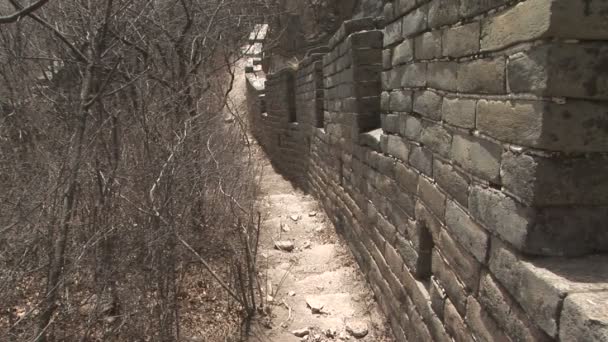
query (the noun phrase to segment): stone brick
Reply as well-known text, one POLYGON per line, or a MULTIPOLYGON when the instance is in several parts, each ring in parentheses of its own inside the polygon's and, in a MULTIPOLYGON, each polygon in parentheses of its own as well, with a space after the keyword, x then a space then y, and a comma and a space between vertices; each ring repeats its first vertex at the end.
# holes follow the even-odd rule
POLYGON ((582 341, 599 342, 608 340, 608 310, 605 309, 608 302, 608 290, 607 292, 571 294, 565 299, 560 321, 559 339, 562 341, 582 341))
POLYGON ((490 270, 506 289, 524 309, 533 322, 546 332, 550 336, 554 338, 557 334, 559 309, 567 293, 608 291, 608 282, 605 277, 608 272, 608 261, 605 256, 598 255, 582 258, 569 259, 557 258, 545 258, 532 262, 524 260, 497 239, 493 239, 492 244, 490 262, 490 270))
POLYGON ((393 54, 392 61, 392 65, 394 66, 402 64, 409 62, 413 60, 413 50, 414 44, 412 39, 406 39, 400 44, 395 47, 393 54))
POLYGON ((429 229, 425 226, 423 222, 415 221, 411 220, 407 226, 407 236, 413 247, 417 252, 430 252, 434 245, 433 238, 431 233, 429 229))
POLYGON ((461 0, 460 13, 462 16, 467 17, 474 16, 500 6, 508 2, 508 0, 461 0))
POLYGON ((452 134, 448 131, 440 124, 431 124, 424 128, 422 133, 421 142, 427 147, 434 152, 440 155, 445 157, 449 157, 450 152, 451 148, 452 138, 452 134))
POLYGON ((426 278, 430 275, 431 269, 431 251, 416 251, 410 242, 406 239, 400 236, 397 236, 396 245, 397 249, 405 262, 409 270, 415 278, 422 279, 426 278))
POLYGON ((383 43, 384 47, 387 47, 401 40, 402 34, 402 25, 401 21, 396 21, 387 25, 384 30, 383 43))
POLYGON ((417 190, 418 195, 424 202, 428 208, 430 208, 433 213, 442 220, 445 216, 445 210, 446 196, 433 184, 429 180, 424 177, 419 177, 418 192, 417 190))
POLYGON ((510 340, 498 327, 496 323, 481 306, 474 297, 470 296, 467 301, 467 312, 465 317, 465 321, 480 341, 510 342, 510 340))
POLYGON ((425 229, 432 234, 431 235, 433 241, 438 241, 440 234, 442 230, 442 222, 435 216, 429 211, 422 201, 417 201, 415 206, 415 210, 416 224, 420 225, 421 229, 425 229))
POLYGON ((408 38, 425 30, 427 26, 427 13, 428 9, 426 5, 417 8, 413 11, 406 15, 402 19, 402 34, 404 38, 408 38))
POLYGON ((390 97, 390 110, 394 112, 411 112, 412 108, 412 91, 402 90, 404 91, 395 91, 391 92, 390 97))
POLYGON ((469 208, 471 215, 485 226, 489 230, 497 234, 520 249, 526 246, 527 237, 534 215, 533 210, 518 203, 513 199, 496 190, 486 189, 476 186, 470 189, 469 200, 469 208))
POLYGON ((410 193, 416 193, 418 185, 418 174, 409 167, 401 163, 396 163, 395 170, 396 181, 399 186, 410 193))
POLYGON ((388 133, 398 133, 399 131, 399 125, 400 115, 396 114, 387 114, 381 116, 381 125, 385 132, 388 133))
POLYGON ((395 3, 395 10, 397 15, 400 15, 408 12, 415 8, 417 4, 417 0, 396 0, 395 3))
POLYGON ((444 320, 446 327, 448 331, 452 336, 456 342, 475 342, 475 341, 468 327, 454 306, 449 299, 445 302, 444 316, 444 320))
POLYGON ((388 139, 387 146, 385 152, 397 158, 407 162, 410 149, 408 143, 398 136, 391 135, 386 139, 388 139))
POLYGON ((446 295, 445 291, 441 285, 437 281, 434 276, 431 276, 430 283, 430 290, 431 306, 433 310, 439 317, 439 318, 443 319, 444 307, 445 300, 447 296, 446 295))
POLYGON ((442 107, 443 120, 450 124, 465 128, 471 128, 475 127, 476 113, 476 100, 471 99, 453 98, 444 97, 442 107))
POLYGON ((430 2, 428 12, 428 24, 429 28, 434 28, 450 24, 453 24, 459 21, 459 0, 435 0, 430 2))
POLYGON ((383 70, 391 69, 392 65, 393 53, 392 49, 388 48, 390 49, 384 49, 382 52, 382 62, 383 70))
POLYGON ((428 79, 427 82, 429 87, 442 90, 453 91, 457 91, 457 70, 458 64, 455 62, 434 62, 428 64, 427 69, 427 75, 428 79))
POLYGON ((519 154, 508 152, 503 155, 501 171, 504 185, 508 190, 528 205, 541 206, 571 205, 588 206, 608 205, 608 194, 605 190, 605 186, 608 182, 608 158, 560 158, 556 157, 550 158, 526 154, 519 154))
POLYGON ((400 72, 400 85, 404 87, 422 87, 426 86, 427 76, 427 63, 413 63, 401 67, 400 72))
POLYGON ((480 48, 480 29, 479 22, 474 22, 460 26, 446 29, 443 31, 442 42, 442 52, 444 56, 455 57, 460 57, 477 53, 480 48))
POLYGON ((456 134, 453 138, 451 154, 453 160, 465 169, 482 178, 494 182, 499 182, 499 173, 502 151, 502 147, 492 142, 478 138, 456 134))
POLYGON ((597 57, 608 55, 608 47, 604 44, 593 43, 577 44, 555 43, 535 47, 530 50, 510 56, 507 70, 510 90, 514 92, 529 92, 540 95, 549 96, 559 96, 579 98, 608 99, 608 69, 604 60, 597 57))
POLYGON ((418 36, 414 39, 415 45, 415 55, 416 59, 432 59, 436 58, 441 57, 441 31, 435 31, 431 32, 427 32, 423 34, 418 36))
POLYGON ((608 24, 605 17, 605 12, 608 7, 604 1, 596 0, 587 2, 571 1, 538 0, 521 2, 496 16, 488 18, 482 22, 482 37, 481 44, 483 50, 495 50, 504 48, 518 42, 530 41, 536 39, 550 37, 568 39, 603 40, 608 39, 608 24))
POLYGON ((467 294, 463 285, 457 277, 453 270, 451 270, 447 263, 437 250, 434 248, 432 256, 432 272, 434 276, 445 291, 449 299, 461 314, 464 315, 466 311, 467 294))
POLYGON ((416 113, 437 121, 441 120, 441 115, 442 97, 436 93, 431 91, 424 91, 420 92, 416 92, 414 95, 414 104, 413 108, 416 113))
POLYGON ((401 124, 400 131, 401 135, 411 140, 420 141, 422 132, 422 124, 421 119, 411 115, 403 115, 402 125, 401 124))
POLYGON ((526 314, 517 303, 511 297, 492 277, 489 273, 485 273, 481 278, 478 298, 480 303, 488 310, 495 320, 509 336, 514 341, 536 341, 543 342, 551 340, 546 334, 532 324, 526 314))
POLYGON ((476 293, 480 277, 481 268, 481 264, 468 252, 449 235, 444 229, 440 235, 437 245, 443 255, 448 260, 448 264, 452 267, 460 280, 465 284, 466 288, 469 293, 476 293))
POLYGON ((438 159, 434 159, 433 174, 436 181, 443 190, 444 190, 457 201, 462 205, 466 207, 468 206, 468 195, 469 179, 460 172, 455 169, 452 165, 445 163, 438 159))
POLYGON ((433 156, 431 152, 427 149, 423 147, 417 146, 413 146, 411 150, 409 161, 410 165, 411 165, 415 168, 422 173, 426 174, 428 176, 432 176, 432 172, 433 156))
POLYGON ((458 91, 462 92, 471 93, 498 94, 505 94, 505 64, 506 60, 503 56, 494 59, 480 59, 468 62, 462 63, 459 68, 458 73, 458 91))
POLYGON ((473 221, 466 212, 459 207, 454 201, 447 201, 446 210, 446 223, 447 229, 451 232, 451 236, 455 239, 470 253, 480 262, 483 263, 486 261, 486 257, 489 245, 489 236, 487 232, 473 221))
POLYGON ((385 91, 381 93, 381 111, 384 112, 389 112, 390 110, 390 93, 386 91, 385 91))

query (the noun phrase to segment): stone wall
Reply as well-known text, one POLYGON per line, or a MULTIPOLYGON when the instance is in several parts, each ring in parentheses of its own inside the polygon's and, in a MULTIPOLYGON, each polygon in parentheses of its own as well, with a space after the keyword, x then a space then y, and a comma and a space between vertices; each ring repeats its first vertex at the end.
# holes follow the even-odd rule
MULTIPOLYGON (((252 105, 250 112, 255 135, 280 171, 319 199, 338 230, 344 235, 389 318, 398 341, 608 341, 608 94, 608 4, 604 1, 531 0, 521 1, 483 0, 396 0, 385 4, 383 17, 345 21, 329 42, 326 54, 310 53, 295 70, 286 69, 269 76, 266 83, 267 113, 252 105)), ((250 82, 261 75, 248 74, 250 82)))

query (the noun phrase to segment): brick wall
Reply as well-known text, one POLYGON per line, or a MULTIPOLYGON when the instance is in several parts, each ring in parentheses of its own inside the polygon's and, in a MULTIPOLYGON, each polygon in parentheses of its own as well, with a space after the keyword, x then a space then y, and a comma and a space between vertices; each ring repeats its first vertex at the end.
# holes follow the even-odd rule
POLYGON ((329 42, 325 55, 312 54, 296 69, 269 75, 266 87, 267 115, 250 111, 254 133, 278 169, 320 200, 339 231, 344 235, 388 316, 398 341, 608 341, 608 140, 608 4, 604 1, 528 0, 524 1, 478 0, 397 0, 384 4, 384 17, 346 21, 329 42), (289 122, 289 96, 294 96, 297 123, 289 122), (288 94, 288 74, 295 78, 294 94, 288 94), (318 120, 323 109, 323 126, 318 120))

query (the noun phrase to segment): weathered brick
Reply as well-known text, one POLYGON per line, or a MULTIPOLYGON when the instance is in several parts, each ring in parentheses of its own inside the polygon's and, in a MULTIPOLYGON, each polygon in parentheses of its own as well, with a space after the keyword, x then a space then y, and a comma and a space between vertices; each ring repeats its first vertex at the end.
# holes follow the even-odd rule
POLYGON ((381 108, 382 112, 389 112, 390 110, 390 93, 386 91, 385 91, 381 93, 381 108))
POLYGON ((483 263, 486 261, 486 257, 489 245, 489 236, 487 232, 473 221, 466 212, 459 207, 454 201, 447 201, 446 210, 446 223, 447 229, 451 232, 451 236, 455 239, 470 253, 480 262, 483 263))
POLYGON ((480 303, 488 310, 495 320, 509 336, 513 341, 537 341, 542 342, 551 340, 546 334, 532 324, 526 314, 517 303, 492 277, 489 273, 485 273, 480 282, 479 294, 478 298, 480 303))
POLYGON ((467 170, 480 177, 493 182, 499 182, 499 173, 502 151, 502 147, 492 142, 478 138, 456 134, 453 138, 451 154, 453 160, 467 170))
POLYGON ((428 24, 429 28, 434 28, 450 24, 453 24, 459 21, 459 12, 460 0, 435 0, 430 2, 428 12, 428 24))
POLYGON ((402 34, 402 24, 399 20, 394 22, 387 25, 384 30, 383 43, 384 47, 387 47, 401 40, 402 34))
POLYGON ((452 98, 444 97, 442 106, 443 120, 450 124, 465 128, 471 128, 475 127, 476 113, 476 100, 470 99, 452 98))
POLYGON ((382 115, 381 119, 381 123, 382 127, 386 133, 398 133, 399 131, 399 125, 400 115, 396 114, 385 114, 387 115, 382 115))
POLYGON ((396 163, 395 169, 395 173, 397 184, 403 189, 411 193, 416 193, 418 185, 418 174, 409 167, 401 163, 396 163))
POLYGON ((417 117, 410 115, 404 115, 400 117, 403 118, 402 123, 400 130, 401 135, 411 140, 420 141, 422 132, 422 124, 421 120, 417 117))
POLYGON ((487 229, 496 233, 507 241, 520 248, 526 246, 527 237, 534 215, 533 210, 518 203, 513 199, 498 191, 475 186, 470 189, 469 200, 469 209, 472 216, 484 225, 487 229))
POLYGON ((430 252, 434 244, 432 235, 430 231, 423 223, 418 221, 411 220, 407 226, 407 236, 413 247, 417 252, 430 252))
POLYGON ((398 82, 400 81, 400 85, 404 87, 422 87, 426 86, 427 76, 427 63, 414 63, 400 67, 400 74, 401 78, 398 82))
POLYGON ((608 99, 608 69, 604 60, 597 57, 608 55, 608 45, 595 43, 575 44, 555 43, 534 47, 528 51, 522 52, 510 57, 507 70, 510 90, 514 92, 529 92, 540 95, 549 96, 562 96, 566 97, 600 99, 604 100, 608 99))
POLYGON ((431 235, 433 241, 438 241, 440 234, 442 230, 442 222, 435 216, 429 211, 422 201, 417 201, 415 206, 415 210, 416 224, 420 225, 421 229, 425 229, 432 234, 431 235))
POLYGON ((411 112, 412 108, 412 92, 405 90, 401 90, 399 91, 394 91, 390 93, 390 110, 394 112, 411 112))
POLYGON ((434 152, 440 155, 445 157, 449 157, 450 152, 451 148, 452 138, 452 134, 441 125, 439 124, 431 124, 424 128, 422 133, 421 142, 427 147, 434 152))
POLYGON ((424 251, 416 251, 410 242, 406 239, 400 236, 397 236, 396 247, 412 275, 419 279, 425 279, 430 275, 431 269, 431 254, 430 250, 424 251))
POLYGON ((468 327, 454 306, 449 299, 445 302, 444 315, 444 319, 447 331, 451 334, 455 341, 460 342, 473 342, 475 341, 468 327))
POLYGON ((410 149, 408 143, 398 136, 390 135, 387 139, 387 144, 385 152, 397 158, 407 162, 409 154, 410 149))
POLYGON ((493 59, 480 59, 467 62, 461 64, 458 70, 458 91, 470 93, 501 94, 505 93, 505 66, 506 60, 503 56, 493 59))
POLYGON ((402 19, 402 34, 404 38, 407 38, 421 32, 426 29, 427 25, 427 15, 428 7, 425 5, 417 8, 413 11, 406 15, 402 19))
POLYGON ((408 12, 415 8, 417 4, 417 0, 396 0, 395 3, 395 7, 396 15, 400 15, 408 12))
POLYGON ((465 317, 465 321, 479 340, 484 341, 510 342, 510 340, 498 327, 496 323, 481 306, 474 297, 470 296, 467 301, 467 312, 465 317))
POLYGON ((415 112, 429 118, 437 121, 441 120, 441 115, 442 97, 436 93, 431 91, 423 91, 421 92, 416 92, 414 95, 414 104, 413 108, 415 112))
POLYGON ((604 1, 594 0, 586 2, 573 1, 537 0, 521 2, 496 16, 484 20, 482 24, 482 49, 487 50, 501 49, 514 43, 549 37, 568 39, 603 40, 608 39, 608 23, 605 17, 605 12, 608 7, 604 1))
POLYGON ((466 308, 467 294, 463 285, 457 277, 453 270, 449 267, 447 263, 435 248, 432 255, 432 273, 446 293, 449 299, 463 316, 466 312, 466 308))
POLYGON ((418 195, 431 210, 434 214, 442 220, 445 216, 445 210, 446 196, 433 184, 429 180, 424 177, 419 177, 418 191, 418 195))
POLYGON ((430 283, 430 290, 431 306, 434 312, 442 319, 444 311, 444 305, 446 297, 447 297, 445 291, 441 285, 436 280, 435 276, 431 276, 430 283))
POLYGON ((588 341, 599 342, 608 340, 608 310, 605 309, 608 302, 608 291, 597 293, 589 293, 571 294, 565 299, 560 321, 559 341, 588 341))
POLYGON ((468 252, 447 233, 447 231, 443 230, 440 235, 437 245, 441 252, 446 258, 454 270, 460 280, 465 284, 466 288, 469 293, 476 293, 480 277, 481 268, 481 264, 468 252))
POLYGON ((500 6, 508 2, 508 0, 461 0, 460 13, 462 16, 467 17, 474 16, 500 6))
POLYGON ((432 176, 432 171, 433 157, 432 153, 427 149, 423 147, 417 146, 413 146, 411 150, 409 161, 410 165, 411 165, 419 171, 427 175, 428 176, 432 176))
POLYGON ((595 158, 570 158, 544 157, 527 154, 518 154, 507 151, 503 156, 501 171, 504 185, 507 189, 528 205, 541 206, 572 205, 588 206, 608 205, 608 194, 602 185, 608 184, 608 159, 599 157, 595 158))
POLYGON ((480 48, 480 31, 479 22, 474 22, 472 23, 443 30, 442 45, 442 52, 444 56, 455 57, 460 57, 477 53, 480 48))
POLYGON ((428 32, 418 36, 414 39, 415 45, 415 55, 416 59, 432 59, 436 58, 441 57, 442 52, 441 51, 441 31, 434 31, 428 32))
POLYGON ((400 44, 395 47, 393 54, 392 61, 392 65, 394 66, 402 64, 409 62, 413 60, 413 50, 414 44, 412 39, 406 39, 400 44))
POLYGON ((457 91, 457 72, 458 64, 455 62, 433 62, 428 64, 427 69, 427 75, 428 79, 427 82, 428 86, 437 89, 451 91, 457 91))
POLYGON ((452 165, 445 163, 438 159, 434 159, 433 175, 439 186, 463 206, 468 207, 468 189, 470 181, 467 176, 456 170, 452 165))
POLYGON ((382 52, 382 64, 383 70, 387 70, 391 68, 392 66, 393 53, 392 49, 388 48, 390 49, 384 49, 382 52))

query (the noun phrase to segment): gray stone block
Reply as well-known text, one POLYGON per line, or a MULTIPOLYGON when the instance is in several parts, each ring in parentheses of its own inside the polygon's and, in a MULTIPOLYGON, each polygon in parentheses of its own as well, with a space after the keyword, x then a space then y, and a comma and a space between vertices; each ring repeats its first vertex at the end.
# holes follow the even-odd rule
POLYGON ((480 31, 479 22, 475 22, 443 30, 442 45, 442 51, 444 56, 455 57, 460 57, 475 54, 480 50, 480 31))
POLYGON ((477 301, 473 296, 470 296, 467 301, 467 312, 465 317, 465 321, 471 329, 478 340, 483 341, 510 342, 511 341, 499 328, 494 320, 488 313, 477 301))
POLYGON ((394 44, 401 40, 402 36, 402 22, 398 20, 392 23, 387 24, 384 30, 383 45, 385 48, 394 44))
POLYGON ((409 159, 409 163, 415 168, 422 173, 426 174, 427 176, 432 177, 432 172, 433 156, 431 151, 422 147, 418 146, 412 146, 411 153, 409 159))
POLYGON ((492 182, 498 183, 500 180, 500 174, 499 174, 502 151, 501 146, 487 140, 464 135, 456 134, 453 138, 451 156, 454 161, 470 172, 477 176, 492 182))
POLYGON ((475 127, 476 113, 476 100, 472 99, 452 98, 444 97, 442 107, 443 120, 448 123, 457 126, 465 128, 471 128, 475 127))
POLYGON ((414 39, 415 51, 415 58, 418 60, 432 59, 436 58, 441 57, 442 53, 441 38, 441 31, 433 31, 424 33, 418 36, 414 39))
POLYGON ((421 142, 427 147, 434 152, 438 154, 447 158, 450 154, 452 139, 452 134, 441 125, 439 124, 430 124, 425 127, 422 133, 421 142))
POLYGON ((457 276, 465 286, 468 293, 476 293, 479 283, 481 268, 481 264, 475 260, 475 258, 450 236, 446 230, 441 230, 440 237, 437 246, 452 268, 457 276))
POLYGON ((559 339, 562 341, 586 341, 593 342, 608 341, 608 311, 606 306, 608 302, 608 291, 596 293, 581 293, 571 294, 565 299, 560 321, 559 339))
POLYGON ((422 87, 426 86, 427 76, 427 63, 414 63, 403 66, 399 69, 400 81, 400 85, 404 87, 422 87))
POLYGON ((422 124, 421 119, 411 115, 402 115, 401 117, 402 119, 400 129, 400 133, 405 137, 411 140, 420 141, 422 132, 422 124))
POLYGON ((494 319, 513 341, 532 341, 547 342, 551 340, 547 335, 532 323, 526 314, 512 297, 492 277, 489 273, 485 273, 481 278, 478 299, 481 304, 489 311, 494 319))
POLYGON ((479 59, 463 63, 459 66, 458 75, 458 91, 462 92, 471 93, 496 94, 505 94, 505 66, 506 60, 503 56, 493 59, 479 59))
POLYGON ((395 168, 395 178, 397 183, 400 187, 408 192, 413 194, 417 192, 418 182, 418 174, 409 167, 402 163, 396 163, 395 168))
POLYGON ((453 336, 456 341, 461 342, 475 342, 471 332, 465 322, 449 299, 446 302, 444 310, 444 321, 447 329, 449 333, 453 336))
POLYGON ((413 53, 414 43, 412 39, 406 39, 400 44, 395 47, 393 54, 392 61, 392 65, 394 66, 402 64, 409 62, 413 60, 413 53))
POLYGON ((388 138, 386 150, 384 152, 397 158, 407 163, 410 150, 409 144, 400 137, 399 136, 390 135, 388 138))
POLYGON ((419 181, 417 194, 420 198, 425 204, 440 220, 444 221, 445 214, 446 196, 433 184, 425 177, 419 177, 419 181))
POLYGON ((427 26, 427 14, 428 8, 426 4, 422 6, 417 8, 403 17, 402 20, 402 35, 404 38, 408 38, 425 30, 427 26))
POLYGON ((452 165, 445 163, 439 159, 434 159, 433 173, 434 177, 439 186, 464 207, 468 207, 468 189, 470 181, 469 177, 458 171, 452 165))
POLYGON ((412 91, 404 90, 398 90, 390 93, 390 110, 393 112, 412 112, 412 91))
POLYGON ((456 91, 458 85, 457 81, 458 65, 456 62, 433 62, 428 64, 427 69, 428 69, 427 74, 428 79, 427 83, 429 87, 441 90, 452 91, 456 91))
POLYGON ((429 28, 436 28, 442 26, 456 23, 460 20, 459 15, 460 0, 442 0, 440 1, 436 0, 430 2, 428 12, 428 24, 429 28))
POLYGON ((507 70, 510 90, 514 92, 527 92, 547 96, 559 96, 579 98, 600 99, 604 100, 608 99, 608 69, 604 60, 600 56, 608 55, 608 45, 596 43, 574 44, 553 43, 535 47, 528 51, 516 54, 510 57, 507 70))
POLYGON ((428 118, 437 121, 441 120, 441 115, 442 97, 438 94, 434 92, 430 91, 424 91, 420 92, 416 92, 414 95, 414 103, 413 108, 415 112, 428 118))
POLYGON ((458 206, 455 202, 448 200, 446 207, 446 226, 452 237, 457 240, 460 244, 480 262, 485 264, 489 245, 489 235, 484 229, 474 222, 466 212, 458 206))

